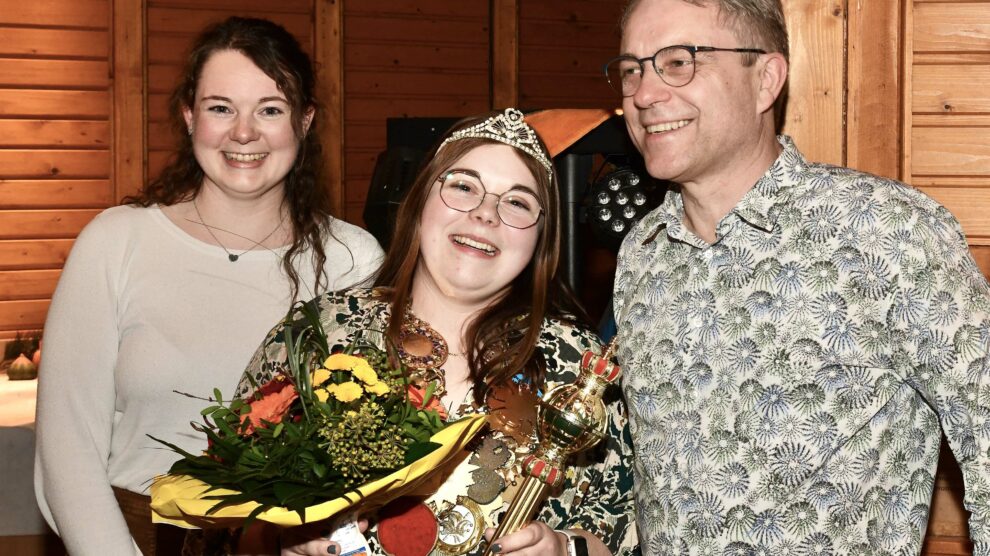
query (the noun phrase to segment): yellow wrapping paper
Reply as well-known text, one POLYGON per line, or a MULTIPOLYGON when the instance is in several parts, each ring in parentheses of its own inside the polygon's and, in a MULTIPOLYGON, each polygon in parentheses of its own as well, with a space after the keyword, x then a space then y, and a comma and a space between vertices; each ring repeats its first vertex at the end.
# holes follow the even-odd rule
MULTIPOLYGON (((432 441, 441 444, 439 448, 415 462, 384 477, 366 484, 340 497, 305 508, 306 522, 314 522, 326 519, 363 501, 374 508, 411 491, 446 461, 464 448, 486 423, 487 415, 471 415, 452 423, 432 437, 432 441)), ((152 522, 165 523, 188 529, 237 526, 260 504, 252 502, 222 508, 211 514, 206 513, 220 501, 209 497, 235 492, 230 490, 217 489, 207 493, 209 487, 206 483, 185 475, 163 475, 156 478, 150 488, 151 496, 152 522)), ((304 523, 297 512, 281 507, 275 507, 260 513, 257 519, 285 527, 297 526, 304 523)))

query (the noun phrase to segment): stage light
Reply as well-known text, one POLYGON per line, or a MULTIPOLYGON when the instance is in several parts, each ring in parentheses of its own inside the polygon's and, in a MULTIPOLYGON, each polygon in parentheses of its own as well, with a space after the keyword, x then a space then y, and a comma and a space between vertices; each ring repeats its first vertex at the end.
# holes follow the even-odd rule
POLYGON ((623 163, 616 164, 607 160, 603 168, 612 168, 592 184, 586 208, 587 219, 599 235, 607 239, 607 243, 618 243, 642 217, 659 204, 655 197, 655 187, 651 187, 653 180, 647 176, 645 180, 641 175, 641 171, 623 163))

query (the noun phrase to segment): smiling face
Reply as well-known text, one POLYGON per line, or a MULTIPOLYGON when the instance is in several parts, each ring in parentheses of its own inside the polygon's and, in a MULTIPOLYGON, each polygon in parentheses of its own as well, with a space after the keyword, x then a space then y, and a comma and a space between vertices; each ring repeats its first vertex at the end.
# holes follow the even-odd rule
MULTIPOLYGON (((256 198, 268 195, 281 195, 285 178, 295 162, 300 141, 293 128, 290 104, 275 82, 242 53, 232 50, 222 50, 213 54, 203 66, 197 86, 194 104, 184 110, 185 121, 191 131, 194 154, 205 175, 203 187, 211 187, 230 197, 244 199, 256 198)), ((313 114, 311 110, 303 119, 303 129, 307 131, 313 114)))
MULTIPOLYGON (((746 67, 744 54, 729 52, 698 52, 696 57, 694 78, 685 86, 673 87, 663 82, 649 63, 645 64, 643 81, 634 95, 623 99, 624 118, 632 140, 642 154, 651 175, 684 184, 709 181, 732 181, 734 176, 749 176, 748 169, 774 139, 772 104, 782 84, 768 79, 786 76, 786 63, 780 54, 761 55, 755 64, 746 67), (775 73, 765 71, 769 59, 784 66, 774 66, 775 73)), ((760 48, 753 44, 742 44, 734 32, 720 21, 718 8, 710 3, 703 8, 680 0, 642 0, 629 16, 622 38, 622 52, 639 58, 651 56, 659 50, 672 45, 710 46, 721 48, 760 48)))
POLYGON ((506 225, 499 219, 496 196, 512 190, 524 191, 541 199, 536 180, 513 147, 501 144, 485 144, 470 151, 456 160, 447 171, 461 171, 478 176, 488 193, 479 207, 466 213, 449 208, 440 197, 440 180, 433 183, 420 218, 420 257, 414 280, 414 290, 426 288, 465 303, 486 303, 504 291, 531 261, 539 238, 542 222, 525 229, 514 228, 506 225))

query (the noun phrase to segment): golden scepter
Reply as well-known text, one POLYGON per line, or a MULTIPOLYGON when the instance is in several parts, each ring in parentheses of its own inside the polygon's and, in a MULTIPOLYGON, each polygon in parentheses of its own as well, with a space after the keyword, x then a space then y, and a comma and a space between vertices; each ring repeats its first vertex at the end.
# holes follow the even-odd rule
MULTIPOLYGON (((536 428, 538 443, 537 450, 522 461, 523 473, 526 477, 492 538, 497 539, 519 530, 531 521, 537 508, 552 488, 559 486, 564 480, 564 463, 567 457, 597 444, 607 433, 608 418, 602 397, 607 386, 617 380, 621 373, 621 367, 610 360, 617 343, 614 336, 600 356, 587 350, 581 360, 579 376, 574 383, 560 385, 547 392, 537 409, 536 428)), ((492 549, 490 544, 484 554, 489 556, 492 549)))

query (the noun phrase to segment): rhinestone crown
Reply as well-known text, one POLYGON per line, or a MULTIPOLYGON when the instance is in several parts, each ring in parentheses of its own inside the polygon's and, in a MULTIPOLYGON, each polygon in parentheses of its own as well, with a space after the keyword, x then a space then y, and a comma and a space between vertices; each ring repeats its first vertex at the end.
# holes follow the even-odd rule
POLYGON ((553 166, 537 139, 538 135, 532 127, 525 122, 523 113, 516 108, 507 108, 504 113, 493 116, 478 124, 455 132, 443 142, 440 147, 451 142, 470 137, 492 139, 519 149, 532 157, 545 167, 551 179, 553 178, 553 166))

